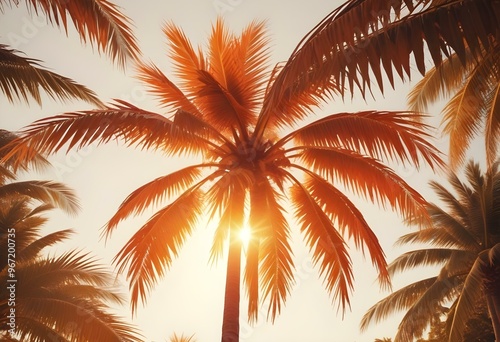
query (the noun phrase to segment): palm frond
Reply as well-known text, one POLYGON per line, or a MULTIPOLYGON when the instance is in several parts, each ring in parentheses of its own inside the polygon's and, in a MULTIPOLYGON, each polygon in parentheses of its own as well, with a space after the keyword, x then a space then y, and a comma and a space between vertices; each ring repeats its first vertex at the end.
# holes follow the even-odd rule
POLYGON ((339 301, 339 306, 344 311, 347 306, 350 306, 350 293, 353 287, 353 278, 351 260, 347 251, 345 241, 334 226, 332 222, 308 191, 297 180, 291 189, 291 199, 294 210, 294 214, 305 236, 306 242, 308 246, 313 254, 313 260, 314 264, 320 263, 320 273, 324 276, 325 282, 325 286, 328 292, 333 295, 333 299, 339 301))
POLYGON ((283 139, 283 141, 293 138, 298 144, 318 146, 330 146, 348 149, 379 159, 387 158, 405 163, 409 162, 418 167, 422 158, 432 167, 440 167, 444 165, 440 157, 440 153, 429 141, 430 136, 428 132, 429 126, 416 122, 415 118, 420 116, 416 113, 406 112, 365 111, 356 113, 339 113, 330 115, 296 130, 283 139))
POLYGON ((88 0, 61 2, 56 2, 48 0, 30 0, 26 2, 27 6, 33 8, 36 14, 39 11, 43 12, 50 22, 58 26, 62 26, 67 32, 68 24, 68 16, 73 23, 76 30, 79 34, 82 41, 86 43, 88 41, 100 51, 107 54, 122 67, 131 59, 138 59, 140 52, 136 39, 132 33, 131 20, 121 12, 118 6, 106 0, 88 0))
POLYGON ((178 253, 185 240, 191 233, 202 212, 202 192, 195 188, 185 192, 175 200, 152 216, 132 237, 119 252, 113 260, 121 274, 128 267, 127 276, 131 293, 131 303, 132 313, 136 312, 139 299, 145 304, 147 294, 157 282, 158 278, 162 277, 178 253))
POLYGON ((200 70, 198 78, 200 85, 195 91, 197 92, 197 99, 196 103, 202 112, 206 121, 219 130, 223 132, 232 132, 233 129, 243 135, 247 134, 246 128, 248 127, 248 123, 253 121, 252 113, 242 106, 226 87, 223 86, 209 71, 200 70))
MULTIPOLYGON (((482 117, 486 118, 485 123, 492 119, 487 118, 486 114, 490 113, 494 115, 493 109, 494 102, 493 102, 495 91, 498 87, 498 60, 500 52, 500 48, 496 47, 494 51, 486 56, 481 61, 476 67, 467 74, 467 78, 462 87, 447 104, 442 112, 443 116, 444 132, 450 136, 450 161, 453 168, 464 163, 465 153, 473 137, 477 135, 481 129, 483 121, 482 117)), ((492 157, 490 154, 489 158, 491 161, 492 157)))
MULTIPOLYGON (((242 30, 241 38, 235 42, 235 54, 232 59, 234 71, 237 73, 234 81, 238 81, 238 93, 233 94, 243 106, 253 112, 261 104, 264 93, 265 78, 268 74, 267 67, 269 56, 267 47, 269 40, 266 33, 264 22, 254 21, 242 30)), ((234 93, 232 84, 229 88, 232 94, 234 93)))
POLYGON ((48 234, 44 236, 37 239, 24 248, 18 248, 16 255, 16 261, 20 263, 31 260, 34 260, 37 255, 45 248, 51 246, 67 239, 74 232, 70 229, 67 229, 48 234))
POLYGON ((439 311, 440 307, 449 300, 453 299, 460 290, 460 286, 463 282, 461 276, 453 276, 453 277, 441 279, 439 277, 412 303, 399 325, 397 333, 394 340, 398 342, 410 341, 417 337, 421 337, 426 328, 429 326, 431 319, 435 313, 439 311))
POLYGON ((398 290, 393 292, 389 295, 372 306, 364 315, 361 321, 360 326, 361 331, 366 330, 370 324, 375 324, 390 316, 390 315, 399 311, 405 310, 412 306, 418 299, 437 279, 437 277, 433 277, 429 278, 426 278, 405 286, 398 290))
POLYGON ((414 250, 404 253, 391 262, 389 266, 389 271, 392 277, 397 273, 401 273, 417 267, 443 265, 449 260, 453 253, 466 254, 471 254, 469 253, 458 249, 444 248, 426 248, 424 249, 414 250))
POLYGON ((201 117, 199 110, 185 94, 154 64, 139 63, 137 68, 138 74, 138 79, 144 82, 152 94, 159 100, 161 105, 167 108, 171 107, 175 110, 181 110, 189 112, 197 117, 201 117))
POLYGON ((118 223, 131 215, 137 215, 141 213, 149 206, 158 204, 190 186, 201 176, 201 168, 206 167, 210 167, 211 165, 200 164, 187 167, 156 179, 140 187, 131 193, 120 205, 116 212, 106 225, 104 229, 103 234, 108 238, 112 232, 117 227, 118 223))
MULTIPOLYGON (((6 146, 17 138, 18 138, 18 135, 12 132, 6 130, 0 129, 0 159, 1 161, 9 151, 7 148, 3 148, 6 146)), ((36 169, 42 169, 48 167, 50 164, 47 159, 40 155, 36 155, 31 162, 25 165, 23 164, 19 166, 24 170, 28 170, 27 169, 32 166, 36 169)), ((1 170, 4 166, 8 168, 13 166, 8 161, 0 166, 1 170)), ((0 171, 0 185, 6 176, 3 176, 4 171, 0 171)), ((15 177, 8 177, 12 179, 15 177)))
MULTIPOLYGON (((490 92, 487 97, 487 107, 485 127, 485 134, 486 156, 488 165, 492 165, 498 156, 498 146, 500 143, 500 82, 497 82, 496 87, 492 87, 490 92)), ((500 75, 496 77, 500 78, 500 75)), ((499 67, 497 64, 497 68, 499 67)))
MULTIPOLYGON (((268 316, 274 321, 281 311, 282 306, 285 302, 291 290, 291 286, 294 278, 293 273, 294 266, 291 256, 292 254, 289 242, 290 236, 289 227, 284 216, 284 209, 279 203, 279 195, 268 181, 264 180, 260 183, 257 183, 250 193, 250 213, 249 217, 251 230, 251 236, 258 240, 259 278, 263 293, 263 301, 269 300, 268 316)), ((258 283, 256 278, 245 277, 250 290, 256 287, 258 283)), ((258 307, 255 306, 253 311, 249 309, 251 316, 257 319, 257 313, 258 307)), ((258 252, 251 250, 249 247, 249 252, 258 252)))
POLYGON ((200 48, 197 54, 182 30, 173 23, 169 22, 164 26, 163 31, 167 39, 169 48, 169 56, 173 61, 174 70, 173 74, 178 77, 179 76, 181 88, 186 90, 186 96, 189 98, 196 95, 191 89, 199 87, 200 83, 198 79, 199 77, 199 70, 206 70, 205 58, 200 48))
POLYGON ((80 99, 101 108, 105 106, 93 91, 84 86, 77 83, 73 80, 50 71, 40 66, 39 61, 34 59, 20 56, 18 51, 10 49, 5 45, 0 44, 0 89, 11 103, 16 99, 29 103, 30 96, 40 105, 42 100, 40 88, 52 98, 64 101, 69 101, 75 99, 80 99))
POLYGON ((312 173, 308 173, 309 179, 304 184, 304 186, 318 204, 336 225, 343 235, 353 239, 356 247, 360 249, 364 252, 364 248, 367 248, 373 264, 376 268, 379 274, 379 281, 382 286, 390 286, 389 274, 387 270, 387 264, 383 250, 379 243, 378 239, 365 220, 362 214, 350 200, 339 190, 325 180, 312 173))
POLYGON ((427 218, 426 201, 422 196, 389 168, 374 159, 363 156, 350 150, 332 147, 305 147, 299 146, 294 148, 301 150, 299 158, 315 172, 331 181, 339 180, 356 194, 360 195, 374 203, 381 205, 389 204, 393 209, 397 209, 404 218, 415 217, 427 218))
POLYGON ((116 106, 101 110, 96 110, 68 113, 63 114, 38 120, 27 127, 20 133, 20 137, 7 145, 9 149, 4 159, 8 160, 14 158, 15 165, 31 160, 38 154, 53 153, 64 148, 70 149, 74 147, 82 148, 95 142, 100 143, 106 143, 111 140, 122 139, 129 146, 135 145, 144 148, 159 149, 171 154, 194 153, 201 153, 211 149, 218 149, 212 143, 189 132, 173 125, 172 121, 158 114, 143 110, 123 101, 119 101, 116 106))
POLYGON ((461 87, 467 74, 474 66, 470 56, 467 57, 468 64, 464 66, 460 63, 458 55, 454 53, 438 67, 434 67, 427 71, 422 79, 413 87, 408 95, 407 100, 409 110, 417 112, 426 112, 429 105, 444 97, 448 96, 453 93, 461 87))
POLYGON ((0 186, 0 197, 5 197, 15 195, 24 195, 42 202, 51 204, 64 210, 71 214, 76 214, 79 208, 78 200, 71 189, 60 183, 48 181, 25 181, 21 182, 18 182, 6 184, 0 186))
POLYGON ((450 341, 458 340, 462 338, 463 331, 470 316, 470 313, 474 311, 476 304, 483 294, 485 275, 486 269, 494 265, 498 265, 498 261, 500 260, 500 243, 491 248, 483 250, 478 256, 466 277, 461 294, 458 300, 454 313, 449 338, 450 341))
POLYGON ((383 91, 383 75, 394 86, 393 68, 401 79, 411 75, 410 57, 412 54, 420 74, 425 74, 424 41, 435 66, 441 65, 444 56, 448 56, 455 51, 463 64, 465 62, 466 44, 474 55, 478 55, 489 48, 491 43, 489 39, 498 35, 498 1, 478 0, 461 1, 452 0, 441 3, 426 3, 422 1, 404 1, 407 7, 402 10, 403 1, 351 0, 336 9, 321 21, 299 44, 275 82, 271 91, 271 98, 277 101, 283 97, 288 88, 294 87, 296 82, 316 84, 317 88, 326 87, 333 81, 341 91, 344 84, 351 92, 357 87, 364 96, 371 87, 372 77, 376 79, 378 87, 383 91))

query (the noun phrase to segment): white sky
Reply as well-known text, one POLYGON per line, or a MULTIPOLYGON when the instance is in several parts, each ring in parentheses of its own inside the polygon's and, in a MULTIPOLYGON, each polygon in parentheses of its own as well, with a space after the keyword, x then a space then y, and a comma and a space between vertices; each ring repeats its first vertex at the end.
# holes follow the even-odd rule
MULTIPOLYGON (((61 181, 74 189, 81 200, 82 208, 79 217, 69 217, 57 211, 47 226, 46 232, 73 227, 77 232, 71 240, 57 249, 56 254, 75 247, 92 253, 108 264, 130 236, 149 216, 128 220, 121 224, 106 245, 99 238, 100 229, 113 214, 123 199, 139 186, 186 163, 183 159, 166 159, 161 154, 124 148, 112 143, 104 146, 93 146, 78 152, 61 153, 51 158, 55 168, 42 174, 30 174, 28 178, 51 179, 61 181)), ((223 16, 235 33, 254 19, 266 19, 272 43, 272 62, 285 61, 300 39, 327 14, 340 4, 340 0, 278 1, 249 0, 131 1, 115 1, 135 23, 135 31, 145 59, 153 61, 167 73, 169 68, 162 28, 164 21, 172 21, 182 28, 194 44, 204 44, 217 15, 223 16)), ((359 251, 351 250, 355 272, 355 290, 352 297, 352 309, 342 317, 322 286, 317 270, 311 267, 310 259, 301 237, 297 233, 294 244, 297 283, 281 314, 273 324, 265 321, 265 310, 256 326, 251 327, 245 322, 246 300, 242 300, 242 320, 240 338, 242 342, 308 341, 325 342, 363 342, 394 335, 398 324, 397 318, 374 325, 364 333, 359 332, 359 322, 365 311, 388 293, 378 290, 375 271, 359 251)), ((207 264, 213 230, 204 222, 187 242, 170 270, 150 295, 147 306, 141 306, 134 320, 149 341, 164 341, 173 333, 192 335, 200 342, 220 341, 225 271, 225 259, 214 266, 207 264)), ((140 107, 155 111, 159 110, 156 102, 146 95, 140 83, 133 78, 133 70, 121 71, 106 58, 92 51, 91 46, 82 46, 75 32, 70 29, 68 37, 60 30, 31 15, 22 2, 19 9, 6 9, 0 20, 0 43, 8 44, 24 52, 30 57, 42 60, 44 66, 86 85, 107 102, 114 98, 124 99, 140 107)), ((0 128, 17 130, 37 119, 67 111, 90 109, 86 103, 59 104, 46 98, 41 109, 33 100, 31 106, 20 104, 11 105, 0 94, 0 128)), ((390 262, 403 251, 391 248, 396 238, 409 231, 396 214, 384 211, 359 199, 355 199, 380 239, 390 262)), ((393 91, 387 88, 385 98, 377 94, 376 103, 372 100, 365 102, 358 96, 352 102, 339 99, 317 112, 317 117, 335 112, 371 109, 404 110, 409 83, 393 91)), ((432 173, 426 169, 417 171, 398 166, 395 170, 426 197, 432 196, 426 184, 432 173)), ((422 276, 417 273, 395 281, 394 288, 422 276)), ((129 307, 123 307, 119 314, 129 316, 129 307)), ((446 142, 442 139, 437 142, 438 148, 446 148, 446 142)))

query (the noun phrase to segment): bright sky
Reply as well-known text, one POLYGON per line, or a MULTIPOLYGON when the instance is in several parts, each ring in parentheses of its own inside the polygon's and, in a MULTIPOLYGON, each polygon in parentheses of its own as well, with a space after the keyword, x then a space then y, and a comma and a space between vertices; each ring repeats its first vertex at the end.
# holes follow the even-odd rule
MULTIPOLYGON (((79 217, 72 217, 56 212, 47 226, 47 232, 73 227, 77 231, 71 240, 53 252, 59 253, 75 247, 90 252, 107 264, 136 229, 148 219, 148 215, 125 221, 106 244, 99 239, 100 229, 113 214, 123 199, 139 186, 186 163, 183 159, 168 159, 157 153, 123 148, 114 143, 103 146, 92 146, 84 150, 61 153, 51 158, 55 168, 42 174, 30 174, 28 178, 51 179, 63 182, 74 189, 81 200, 82 209, 79 217)), ((326 15, 342 2, 338 1, 310 0, 306 1, 220 0, 165 1, 153 0, 140 2, 120 0, 116 2, 135 23, 137 36, 145 59, 153 61, 167 73, 170 66, 166 56, 166 46, 162 31, 163 22, 171 21, 181 27, 194 44, 204 44, 217 15, 222 15, 235 33, 254 19, 267 19, 271 39, 273 63, 286 60, 300 39, 326 15)), ((294 247, 297 282, 281 314, 273 324, 266 322, 264 308, 257 324, 251 328, 245 321, 246 301, 242 301, 242 318, 240 338, 242 342, 308 341, 325 342, 363 342, 394 335, 398 324, 397 318, 372 327, 364 333, 359 332, 359 322, 365 311, 388 293, 378 289, 375 271, 359 251, 351 250, 356 276, 351 309, 343 317, 326 293, 299 234, 294 239, 294 247)), ((220 341, 225 270, 225 259, 211 266, 208 261, 213 229, 203 222, 186 244, 171 269, 150 295, 146 307, 141 306, 134 320, 149 341, 164 341, 175 332, 189 336, 194 334, 198 342, 220 341)), ((93 52, 91 46, 82 46, 75 32, 71 29, 67 38, 63 31, 46 24, 45 20, 29 14, 22 2, 19 9, 6 9, 0 21, 0 41, 24 52, 30 57, 42 60, 43 65, 93 89, 105 102, 115 98, 126 100, 142 108, 158 111, 157 103, 147 96, 141 84, 133 78, 133 69, 122 71, 105 58, 93 52)), ((0 101, 0 129, 17 130, 37 119, 67 111, 90 109, 86 103, 59 104, 46 98, 42 108, 36 105, 10 104, 2 97, 0 101)), ((391 247, 396 238, 409 231, 394 213, 386 212, 359 199, 355 199, 380 239, 390 262, 403 251, 391 247)), ((372 109, 403 110, 409 85, 405 84, 396 91, 387 90, 385 98, 378 94, 376 103, 372 100, 365 102, 358 96, 353 102, 339 99, 317 112, 317 117, 336 112, 372 109)), ((395 170, 426 196, 432 195, 426 185, 431 174, 429 170, 418 171, 398 166, 395 170)), ((120 315, 130 316, 128 306, 120 309, 120 315)), ((394 288, 412 279, 396 279, 394 288)), ((439 140, 437 147, 446 148, 445 140, 439 140)), ((124 279, 119 278, 122 290, 126 291, 124 279)))

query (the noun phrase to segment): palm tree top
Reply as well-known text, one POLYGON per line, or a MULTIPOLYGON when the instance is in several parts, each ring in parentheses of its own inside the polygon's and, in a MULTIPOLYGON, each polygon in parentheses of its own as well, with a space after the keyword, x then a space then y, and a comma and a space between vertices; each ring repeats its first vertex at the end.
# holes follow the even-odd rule
POLYGON ((387 285, 389 281, 384 253, 375 234, 351 199, 341 191, 341 185, 367 200, 400 211, 404 217, 427 214, 423 197, 385 164, 383 160, 419 166, 426 164, 433 168, 443 166, 439 151, 429 142, 428 126, 415 119, 416 114, 409 112, 368 111, 330 114, 308 124, 300 124, 337 89, 335 84, 303 83, 302 79, 292 80, 281 90, 274 83, 286 70, 280 65, 269 70, 267 38, 264 22, 253 21, 237 36, 228 30, 222 19, 218 19, 211 31, 206 49, 193 47, 181 29, 172 23, 167 23, 163 30, 169 46, 169 56, 173 62, 173 76, 178 79, 178 86, 153 63, 139 63, 138 76, 158 99, 166 114, 149 112, 120 99, 103 109, 73 112, 38 120, 20 132, 20 137, 10 144, 5 160, 14 159, 14 163, 29 160, 37 153, 50 153, 67 148, 80 148, 92 143, 120 139, 127 145, 162 151, 168 155, 198 155, 200 162, 153 180, 131 193, 105 227, 104 234, 108 237, 123 219, 142 213, 147 207, 169 201, 129 241, 114 259, 120 271, 126 271, 130 282, 133 312, 167 270, 197 223, 209 217, 217 222, 211 256, 215 259, 221 255, 225 241, 248 220, 254 237, 248 248, 244 278, 249 299, 249 317, 256 320, 259 301, 270 300, 269 314, 273 319, 280 311, 294 282, 288 213, 293 215, 324 278, 327 290, 343 309, 348 308, 353 276, 346 240, 351 239, 358 248, 367 251, 380 274, 381 283, 387 285))
POLYGON ((483 173, 477 163, 470 161, 466 166, 464 172, 465 181, 454 172, 450 172, 448 178, 451 190, 439 182, 434 181, 429 183, 444 206, 429 203, 428 210, 433 224, 421 227, 417 231, 403 235, 397 240, 396 245, 418 244, 423 247, 404 253, 389 264, 389 271, 392 276, 418 267, 441 266, 439 274, 412 283, 397 290, 370 308, 363 318, 361 325, 362 329, 366 329, 370 323, 377 322, 400 310, 407 311, 399 325, 395 341, 406 341, 420 336, 434 318, 440 320, 443 315, 447 317, 447 333, 451 342, 461 340, 465 326, 478 302, 483 301, 490 285, 496 287, 491 293, 498 293, 498 264, 500 249, 500 210, 500 184, 499 161, 495 162, 483 173))

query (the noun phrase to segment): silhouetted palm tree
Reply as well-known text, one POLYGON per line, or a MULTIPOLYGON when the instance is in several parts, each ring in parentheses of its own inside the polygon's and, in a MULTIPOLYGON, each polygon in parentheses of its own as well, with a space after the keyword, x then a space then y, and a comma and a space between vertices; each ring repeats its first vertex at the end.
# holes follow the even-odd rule
MULTIPOLYGON (((71 190, 60 183, 44 181, 29 181, 15 182, 17 176, 5 164, 0 166, 0 280, 6 287, 0 293, 0 337, 2 341, 118 341, 143 341, 135 328, 110 312, 107 302, 124 304, 123 298, 111 289, 114 279, 109 272, 87 255, 77 251, 71 251, 58 257, 48 257, 41 254, 45 249, 68 238, 72 230, 59 231, 45 236, 40 235, 41 226, 47 221, 43 214, 56 206, 71 214, 76 213, 78 206, 77 199, 71 190), (33 208, 33 201, 41 203, 33 208)), ((14 134, 0 129, 0 147, 15 138, 14 134)), ((45 165, 46 161, 38 155, 35 159, 35 165, 45 165)), ((32 165, 25 163, 24 168, 32 165)))
POLYGON ((500 262, 500 175, 498 162, 493 164, 483 176, 478 165, 470 162, 464 170, 468 184, 462 182, 456 174, 450 173, 449 182, 453 188, 454 194, 438 182, 432 182, 431 186, 448 209, 444 209, 434 204, 428 206, 433 224, 416 232, 405 235, 398 240, 398 244, 418 243, 428 244, 433 246, 404 253, 389 265, 389 271, 393 274, 421 266, 443 265, 438 275, 412 283, 393 293, 373 306, 364 316, 361 325, 363 330, 370 324, 385 318, 395 311, 406 310, 407 312, 400 323, 395 341, 408 341, 420 336, 436 314, 443 313, 442 308, 451 302, 451 309, 446 313, 449 341, 460 341, 467 322, 479 301, 486 301, 498 340, 500 309, 500 262))
MULTIPOLYGON (((76 0, 66 1, 26 0, 26 5, 31 13, 42 13, 50 23, 63 28, 67 31, 67 23, 71 20, 82 41, 91 43, 99 52, 104 52, 121 66, 125 66, 126 60, 138 58, 139 48, 131 31, 129 18, 122 14, 117 6, 106 0, 76 0)), ((17 98, 28 102, 30 96, 40 104, 41 100, 40 88, 53 98, 64 100, 78 98, 100 107, 103 105, 94 92, 66 77, 57 74, 41 67, 39 60, 22 56, 20 51, 12 49, 7 45, 0 44, 0 89, 10 102, 17 98)), ((0 12, 5 12, 5 5, 12 6, 12 2, 8 0, 0 0, 0 12)), ((18 7, 19 1, 14 1, 18 7)))
POLYGON ((92 143, 121 139, 126 145, 162 151, 169 155, 198 155, 200 162, 153 180, 131 193, 105 227, 105 235, 109 236, 121 221, 165 200, 171 201, 150 218, 119 252, 115 259, 120 271, 127 271, 132 297, 132 312, 140 301, 146 302, 146 295, 167 270, 198 222, 208 216, 218 222, 210 258, 216 259, 221 255, 225 241, 229 241, 225 302, 222 339, 226 341, 238 341, 239 323, 241 244, 237 234, 247 220, 251 224, 252 238, 247 248, 243 278, 249 297, 248 312, 251 320, 256 320, 259 302, 269 300, 269 316, 274 320, 286 300, 294 281, 290 231, 285 203, 289 204, 325 281, 326 288, 343 310, 348 304, 353 282, 351 262, 344 238, 351 238, 357 247, 367 249, 384 285, 388 283, 385 257, 378 240, 359 210, 343 191, 342 186, 374 203, 388 205, 405 216, 426 216, 425 200, 401 178, 382 162, 389 160, 418 166, 425 162, 433 167, 441 163, 437 151, 427 140, 426 125, 415 120, 413 113, 377 111, 331 114, 308 124, 298 125, 337 89, 335 83, 321 89, 313 82, 289 86, 284 93, 273 83, 282 73, 281 65, 267 71, 267 37, 262 23, 252 22, 238 37, 229 32, 221 21, 217 21, 210 36, 208 54, 193 48, 181 29, 170 23, 164 27, 174 65, 174 75, 180 79, 179 88, 153 64, 140 64, 139 76, 172 116, 148 112, 122 100, 103 110, 75 112, 39 120, 26 128, 7 157, 15 155, 18 160, 30 159, 34 152, 51 153, 66 147, 79 148, 92 143))
POLYGON ((0 281, 8 288, 0 293, 0 335, 3 341, 105 341, 142 341, 136 328, 109 312, 108 303, 123 304, 125 300, 112 290, 114 279, 111 273, 86 254, 76 251, 70 251, 58 257, 47 257, 42 254, 43 249, 63 241, 69 237, 71 230, 65 230, 41 236, 39 227, 47 221, 42 214, 53 207, 47 203, 31 209, 27 196, 0 196, 0 281))

